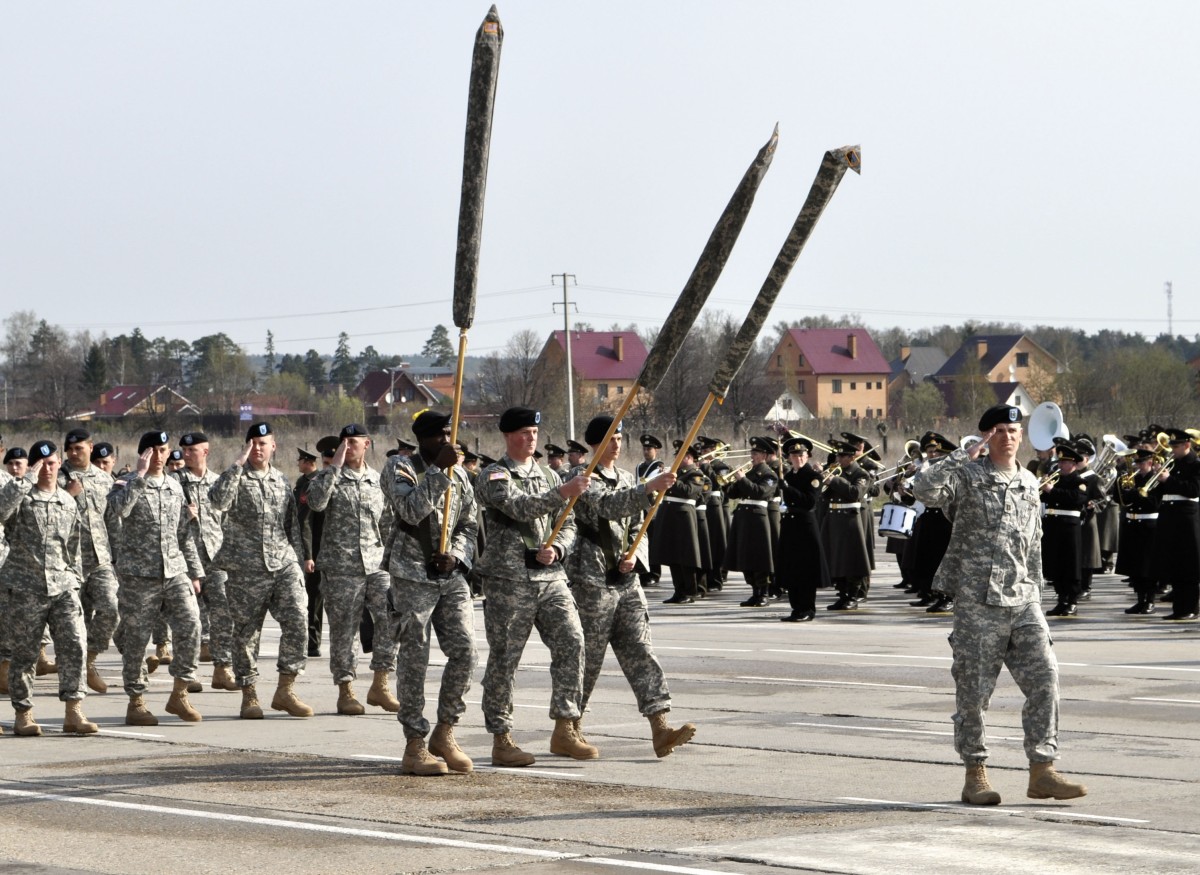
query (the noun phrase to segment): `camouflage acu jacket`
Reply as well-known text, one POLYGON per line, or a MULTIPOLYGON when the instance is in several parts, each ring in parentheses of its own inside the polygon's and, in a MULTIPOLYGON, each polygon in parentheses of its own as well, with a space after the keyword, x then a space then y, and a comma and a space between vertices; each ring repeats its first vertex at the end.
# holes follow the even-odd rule
MULTIPOLYGON (((574 547, 567 561, 567 572, 572 584, 604 586, 608 583, 626 582, 633 574, 620 578, 616 572, 618 563, 640 528, 642 512, 648 510, 652 503, 643 483, 627 470, 597 468, 587 491, 580 496, 575 504, 576 538, 574 547)), ((634 558, 648 568, 648 541, 643 537, 634 558)), ((582 464, 571 471, 572 478, 587 469, 582 464)))
POLYGON ((297 563, 302 549, 293 491, 286 477, 272 466, 264 472, 254 472, 247 467, 235 464, 222 473, 208 492, 214 509, 222 513, 223 544, 214 559, 215 566, 228 572, 243 574, 259 571, 276 572, 291 563, 297 563))
POLYGON ((108 499, 111 514, 119 523, 119 533, 113 547, 115 569, 119 575, 168 579, 184 574, 193 579, 200 579, 204 573, 189 527, 183 490, 177 480, 166 475, 153 479, 135 476, 117 482, 108 499))
POLYGON ((390 509, 381 490, 379 473, 366 465, 359 472, 331 466, 316 472, 308 487, 307 500, 309 512, 324 512, 324 518, 320 544, 315 556, 316 567, 323 572, 336 575, 364 575, 381 569, 384 555, 385 536, 390 528, 390 509))
MULTIPOLYGON (((475 486, 476 496, 485 513, 487 547, 474 567, 480 575, 513 580, 545 582, 567 579, 562 561, 546 566, 526 567, 526 550, 537 550, 551 531, 557 516, 568 502, 558 493, 558 484, 548 478, 556 476, 537 464, 520 466, 506 455, 479 473, 475 486)), ((562 560, 568 555, 575 540, 576 533, 573 514, 565 522, 553 544, 562 560)))
POLYGON ((213 507, 209 494, 210 489, 217 479, 217 475, 212 471, 207 469, 201 477, 197 477, 185 468, 170 475, 177 479, 183 489, 186 505, 195 506, 195 517, 185 508, 189 526, 203 565, 207 566, 218 553, 223 541, 222 521, 224 516, 213 507))
MULTIPOLYGON (((437 466, 427 467, 419 455, 400 460, 390 467, 391 479, 383 484, 395 515, 394 532, 388 559, 388 571, 396 578, 421 581, 429 579, 428 559, 439 548, 446 491, 451 485, 451 478, 437 466)), ((477 504, 474 487, 468 474, 458 465, 451 469, 453 479, 453 496, 450 509, 450 534, 446 551, 458 559, 460 565, 455 574, 463 574, 474 564, 478 525, 477 504)))
POLYGON ((1040 503, 1037 478, 1023 467, 1011 478, 999 471, 987 457, 970 462, 966 449, 960 449, 916 476, 913 492, 927 506, 941 508, 953 525, 949 546, 936 574, 933 589, 954 596, 963 590, 972 593, 978 602, 1001 606, 1015 606, 1038 602, 1043 585, 1042 572, 1040 503))
POLYGON ((0 572, 0 583, 10 589, 54 596, 81 587, 83 576, 81 557, 81 532, 80 513, 76 502, 63 488, 49 494, 36 489, 32 481, 25 478, 9 480, 0 490, 0 525, 4 526, 10 552, 0 572))
POLYGON ((58 486, 65 488, 70 479, 80 480, 84 490, 75 498, 79 508, 82 528, 82 552, 84 572, 89 575, 95 568, 111 564, 112 560, 108 534, 104 518, 107 505, 107 498, 114 484, 114 477, 93 464, 80 471, 65 463, 59 469, 58 486))

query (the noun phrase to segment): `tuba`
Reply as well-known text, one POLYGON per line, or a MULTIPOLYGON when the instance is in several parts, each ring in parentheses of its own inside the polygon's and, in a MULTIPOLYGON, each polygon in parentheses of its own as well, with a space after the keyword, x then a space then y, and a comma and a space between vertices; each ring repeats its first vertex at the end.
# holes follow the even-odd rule
POLYGON ((1055 438, 1070 439, 1070 432, 1065 423, 1062 411, 1055 402, 1045 402, 1037 406, 1029 418, 1027 430, 1032 446, 1037 450, 1045 451, 1053 449, 1055 438))

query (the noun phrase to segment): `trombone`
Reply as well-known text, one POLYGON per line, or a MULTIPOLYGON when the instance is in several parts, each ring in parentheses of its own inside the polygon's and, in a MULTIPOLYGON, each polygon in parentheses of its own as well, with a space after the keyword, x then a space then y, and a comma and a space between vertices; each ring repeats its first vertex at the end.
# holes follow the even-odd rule
POLYGON ((1147 480, 1145 484, 1138 489, 1138 494, 1144 498, 1156 487, 1163 473, 1169 473, 1173 467, 1175 460, 1171 453, 1169 436, 1164 432, 1158 432, 1156 436, 1157 447, 1155 451, 1156 456, 1162 463, 1147 480))
POLYGON ((905 443, 905 456, 893 466, 878 473, 875 483, 881 483, 899 475, 911 465, 922 460, 923 456, 920 443, 915 440, 910 440, 905 443))

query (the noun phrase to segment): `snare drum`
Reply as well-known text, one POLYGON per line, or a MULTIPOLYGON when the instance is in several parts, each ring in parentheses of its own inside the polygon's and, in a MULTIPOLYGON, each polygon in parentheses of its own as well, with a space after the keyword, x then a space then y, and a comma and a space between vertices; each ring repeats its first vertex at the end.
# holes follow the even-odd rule
POLYGON ((887 504, 882 508, 880 520, 879 534, 884 537, 900 539, 906 539, 911 537, 917 513, 914 508, 899 504, 887 504))

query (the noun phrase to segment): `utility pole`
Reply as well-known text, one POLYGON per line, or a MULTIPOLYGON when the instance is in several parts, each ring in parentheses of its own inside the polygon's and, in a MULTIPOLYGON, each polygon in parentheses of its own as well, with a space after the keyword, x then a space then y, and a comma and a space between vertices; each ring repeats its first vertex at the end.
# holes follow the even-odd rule
POLYGON ((1171 280, 1164 283, 1167 300, 1168 332, 1168 336, 1174 338, 1173 327, 1173 312, 1172 303, 1173 293, 1171 280))
MULTIPOLYGON (((572 282, 576 282, 576 275, 565 273, 552 275, 552 281, 561 278, 563 294, 562 307, 563 305, 566 367, 568 427, 567 436, 573 439, 575 435, 572 351, 570 324, 570 316, 571 304, 568 294, 568 277, 572 282)), ((559 306, 556 302, 554 306, 559 306)))

